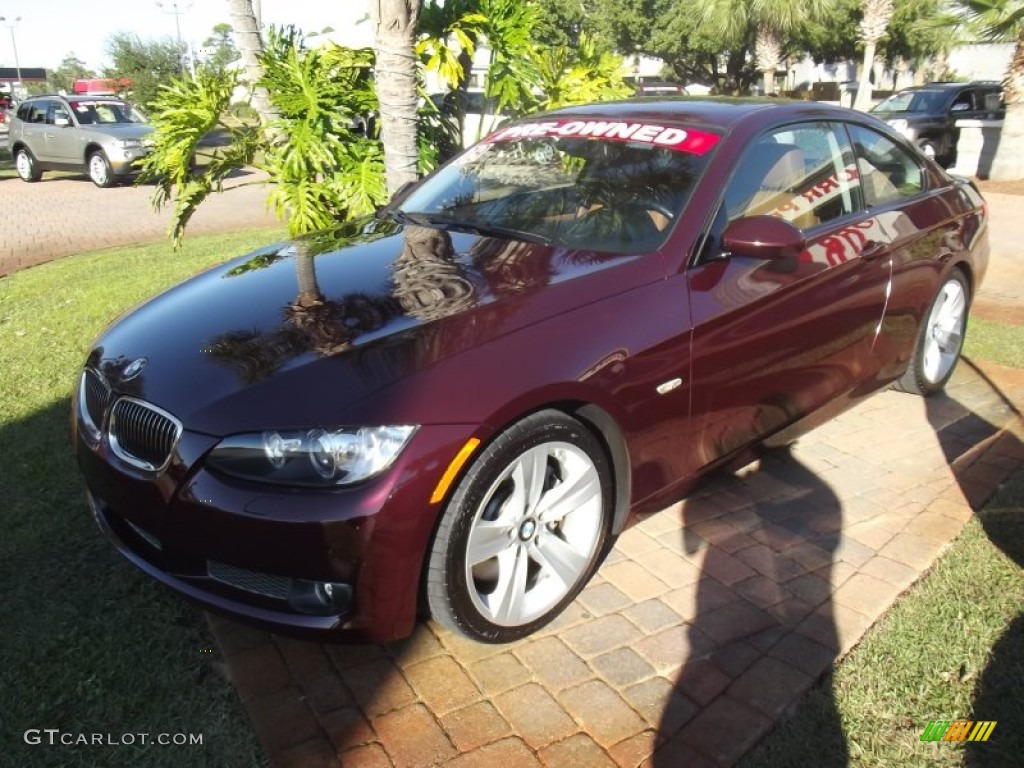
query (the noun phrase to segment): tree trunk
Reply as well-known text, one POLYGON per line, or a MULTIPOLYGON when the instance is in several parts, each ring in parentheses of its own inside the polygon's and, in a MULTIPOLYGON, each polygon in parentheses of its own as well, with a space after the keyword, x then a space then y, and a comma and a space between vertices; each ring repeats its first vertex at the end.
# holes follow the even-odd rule
POLYGON ((380 129, 384 150, 386 184, 389 194, 393 194, 406 182, 415 181, 418 176, 416 61, 414 50, 415 31, 421 4, 421 0, 370 0, 369 6, 375 30, 377 92, 380 112, 380 129))
POLYGON ((229 14, 246 79, 252 87, 251 105, 258 114, 261 124, 265 126, 278 117, 277 111, 271 103, 266 89, 255 85, 262 76, 262 68, 257 58, 264 50, 263 44, 255 14, 252 0, 227 0, 229 14))
POLYGON ((991 180, 1002 181, 1010 181, 1024 179, 1024 26, 1019 33, 1018 38, 1004 85, 1005 116, 990 175, 991 180))
POLYGON ((764 95, 774 95, 774 78, 782 57, 782 45, 777 31, 767 24, 761 23, 757 29, 755 47, 755 59, 758 70, 763 73, 763 79, 764 95))
POLYGON ((853 108, 860 111, 868 111, 871 105, 872 89, 871 76, 876 48, 877 40, 866 40, 864 43, 864 56, 856 99, 854 103, 853 108))

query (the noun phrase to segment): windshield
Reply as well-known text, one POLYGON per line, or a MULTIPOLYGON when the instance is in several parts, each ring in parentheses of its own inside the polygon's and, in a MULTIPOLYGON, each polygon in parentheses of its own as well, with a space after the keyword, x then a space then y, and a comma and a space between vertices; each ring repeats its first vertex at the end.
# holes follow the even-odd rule
POLYGON ((498 130, 428 179, 399 206, 398 212, 417 222, 594 251, 640 253, 658 249, 668 237, 673 222, 679 218, 719 136, 701 131, 647 124, 564 120, 556 122, 525 123, 498 130))
POLYGON ((904 112, 926 112, 930 113, 941 112, 948 94, 942 91, 928 90, 915 90, 902 92, 889 97, 874 107, 871 111, 877 113, 904 112))
POLYGON ((145 123, 146 119, 144 115, 127 102, 113 101, 71 101, 70 105, 75 114, 79 124, 116 124, 145 123))

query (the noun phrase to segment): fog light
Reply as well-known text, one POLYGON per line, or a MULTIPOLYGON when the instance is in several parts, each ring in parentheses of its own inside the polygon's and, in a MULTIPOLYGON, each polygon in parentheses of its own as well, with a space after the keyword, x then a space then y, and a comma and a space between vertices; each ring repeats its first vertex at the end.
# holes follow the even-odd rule
POLYGON ((338 614, 348 612, 352 599, 352 588, 349 584, 334 582, 318 582, 295 579, 292 583, 288 601, 292 608, 300 612, 319 615, 338 614))

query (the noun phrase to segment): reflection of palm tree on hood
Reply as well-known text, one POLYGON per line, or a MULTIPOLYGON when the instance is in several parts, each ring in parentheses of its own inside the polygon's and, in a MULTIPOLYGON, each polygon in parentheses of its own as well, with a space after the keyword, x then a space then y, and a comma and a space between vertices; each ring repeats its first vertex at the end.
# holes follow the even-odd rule
POLYGON ((361 293, 347 294, 339 300, 326 299, 319 287, 315 267, 315 249, 309 239, 299 239, 294 244, 297 290, 296 299, 281 310, 286 323, 269 333, 258 330, 229 332, 215 337, 212 343, 212 357, 236 369, 247 383, 253 383, 270 376, 287 360, 311 351, 322 356, 336 355, 348 350, 357 336, 380 328, 401 311, 391 297, 377 297, 361 293))
POLYGON ((404 243, 402 252, 393 263, 393 296, 407 314, 425 321, 438 320, 474 306, 478 300, 476 288, 467 276, 465 267, 456 260, 451 238, 448 232, 427 227, 409 225, 404 228, 404 243))
POLYGON ((354 338, 360 334, 377 330, 399 311, 389 297, 375 297, 362 293, 347 294, 339 300, 325 299, 318 285, 315 269, 315 257, 308 241, 299 239, 295 244, 295 259, 298 290, 296 300, 283 309, 284 318, 293 326, 302 332, 306 348, 324 356, 336 355, 349 349, 354 338))
POLYGON ((471 258, 486 279, 493 295, 503 295, 523 293, 534 287, 545 285, 550 282, 556 271, 549 254, 539 253, 537 247, 524 242, 491 238, 482 238, 473 245, 471 252, 471 258))

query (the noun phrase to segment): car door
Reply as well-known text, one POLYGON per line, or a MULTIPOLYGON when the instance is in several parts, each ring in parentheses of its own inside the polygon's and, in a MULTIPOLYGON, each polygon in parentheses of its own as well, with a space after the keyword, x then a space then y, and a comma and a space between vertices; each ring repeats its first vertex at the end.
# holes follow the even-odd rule
POLYGON ((50 101, 47 113, 47 125, 46 138, 48 155, 53 162, 72 164, 80 164, 83 160, 78 132, 75 126, 75 122, 70 112, 62 102, 56 101, 50 101))
POLYGON ((872 352, 883 367, 880 375, 891 378, 901 373, 912 352, 923 307, 927 306, 936 289, 943 263, 963 248, 961 227, 964 221, 953 215, 939 189, 929 188, 928 175, 919 157, 893 139, 867 126, 850 123, 848 129, 856 154, 862 193, 867 214, 864 234, 873 244, 884 249, 884 263, 890 271, 885 315, 872 340, 872 352))
MULTIPOLYGON (((46 162, 50 160, 46 137, 49 127, 46 123, 50 100, 40 99, 23 105, 24 113, 21 138, 38 161, 46 162)), ((22 109, 19 109, 19 117, 22 113, 22 109)))
POLYGON ((879 367, 870 347, 883 316, 890 273, 885 250, 874 237, 869 215, 863 209, 859 176, 852 148, 843 124, 818 121, 790 125, 765 132, 748 147, 736 166, 688 278, 693 333, 691 367, 692 397, 691 410, 701 463, 710 463, 812 414, 824 419, 834 410, 825 407, 854 395, 879 367), (802 230, 807 245, 798 258, 766 260, 727 254, 721 238, 729 223, 758 214, 782 218, 802 230))

